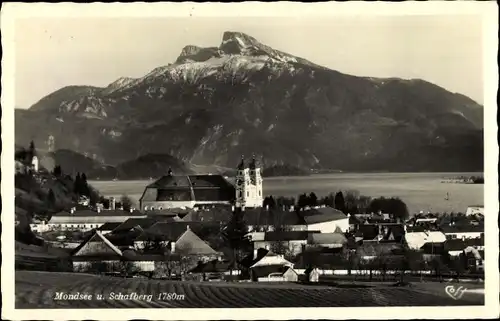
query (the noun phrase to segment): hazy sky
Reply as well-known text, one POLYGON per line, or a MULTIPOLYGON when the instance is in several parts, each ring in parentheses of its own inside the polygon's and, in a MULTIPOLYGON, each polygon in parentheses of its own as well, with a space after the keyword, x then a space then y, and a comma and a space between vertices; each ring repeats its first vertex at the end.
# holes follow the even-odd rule
POLYGON ((476 16, 441 16, 357 17, 277 18, 213 18, 209 17, 193 18, 50 18, 17 19, 15 27, 16 73, 16 107, 27 108, 46 95, 66 85, 84 85, 105 86, 122 76, 141 77, 153 69, 174 62, 184 46, 190 44, 201 46, 219 46, 224 31, 239 31, 249 34, 264 44, 347 74, 378 77, 422 78, 454 92, 460 92, 479 102, 483 103, 482 58, 482 28, 480 18, 476 16))

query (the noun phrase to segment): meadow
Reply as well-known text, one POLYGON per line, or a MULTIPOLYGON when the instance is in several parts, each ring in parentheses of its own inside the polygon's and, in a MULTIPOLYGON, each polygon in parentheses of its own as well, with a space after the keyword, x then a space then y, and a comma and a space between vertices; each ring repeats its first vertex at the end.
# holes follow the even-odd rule
POLYGON ((305 285, 290 283, 271 284, 267 283, 250 283, 175 281, 140 279, 134 279, 86 274, 16 271, 15 305, 17 309, 30 309, 39 308, 46 309, 69 308, 242 308, 275 307, 359 307, 382 306, 443 306, 476 305, 484 304, 484 296, 473 294, 464 296, 460 301, 446 296, 444 289, 447 284, 431 283, 416 284, 412 287, 396 287, 388 285, 357 287, 339 287, 323 285, 305 285), (55 300, 56 293, 73 294, 92 295, 91 300, 55 300), (135 293, 144 297, 133 300, 116 300, 118 292, 124 295, 135 293), (171 293, 171 299, 162 298, 160 293, 171 293), (102 300, 97 299, 97 295, 102 295, 102 300), (150 295, 151 299, 146 298, 150 295))
MULTIPOLYGON (((459 176, 465 176, 482 175, 482 173, 336 173, 291 177, 276 177, 264 178, 264 194, 278 196, 296 196, 300 194, 314 192, 320 197, 339 190, 357 190, 363 195, 374 197, 384 196, 389 197, 400 197, 407 205, 412 214, 420 211, 443 212, 465 212, 468 205, 484 205, 484 184, 449 184, 441 181, 459 176), (448 192, 448 200, 445 199, 448 192)), ((100 191, 103 195, 117 197, 127 195, 137 202, 141 196, 145 186, 154 181, 90 181, 89 183, 100 191)))

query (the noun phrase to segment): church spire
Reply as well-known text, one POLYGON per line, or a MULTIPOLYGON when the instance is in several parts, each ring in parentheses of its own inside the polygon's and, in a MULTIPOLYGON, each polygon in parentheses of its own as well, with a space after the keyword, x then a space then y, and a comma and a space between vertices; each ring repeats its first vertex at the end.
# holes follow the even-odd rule
POLYGON ((253 154, 251 163, 250 164, 250 169, 254 169, 258 168, 258 162, 257 162, 255 154, 253 154))
POLYGON ((244 170, 245 168, 245 164, 244 157, 242 154, 241 159, 241 160, 238 166, 238 170, 244 170))

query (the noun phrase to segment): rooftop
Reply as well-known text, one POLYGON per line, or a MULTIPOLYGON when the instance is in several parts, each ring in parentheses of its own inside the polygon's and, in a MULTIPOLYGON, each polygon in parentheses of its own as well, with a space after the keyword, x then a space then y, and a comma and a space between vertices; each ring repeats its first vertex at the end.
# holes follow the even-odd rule
POLYGON ((314 208, 299 212, 302 217, 307 225, 320 223, 339 220, 347 219, 347 215, 340 211, 331 207, 323 207, 321 208, 314 208))

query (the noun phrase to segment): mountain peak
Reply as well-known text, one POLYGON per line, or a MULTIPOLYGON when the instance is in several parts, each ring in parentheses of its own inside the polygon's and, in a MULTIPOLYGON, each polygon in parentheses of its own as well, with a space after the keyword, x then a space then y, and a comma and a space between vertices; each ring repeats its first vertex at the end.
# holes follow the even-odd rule
POLYGON ((228 54, 239 54, 245 49, 252 47, 258 47, 262 46, 256 39, 242 32, 227 31, 224 32, 222 42, 219 49, 228 54))

